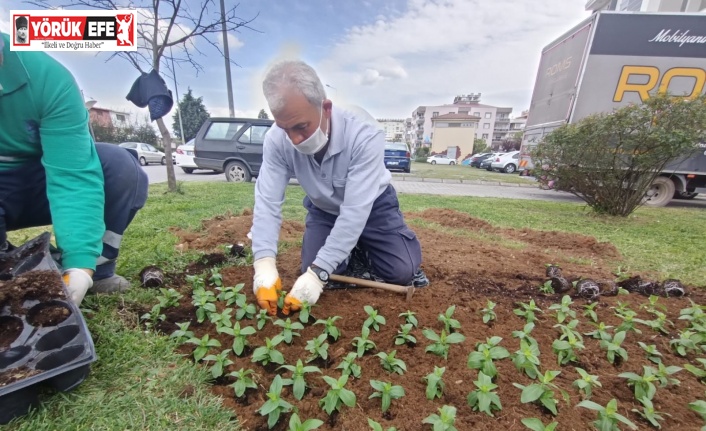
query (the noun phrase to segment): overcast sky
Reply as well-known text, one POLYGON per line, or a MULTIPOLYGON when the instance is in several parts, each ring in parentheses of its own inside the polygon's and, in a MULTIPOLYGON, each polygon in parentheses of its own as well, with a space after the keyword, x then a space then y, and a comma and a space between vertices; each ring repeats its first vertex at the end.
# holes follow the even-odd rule
MULTIPOLYGON (((256 31, 246 29, 229 35, 230 53, 238 66, 232 68, 235 108, 237 116, 253 116, 267 106, 261 91, 262 74, 269 64, 281 58, 300 58, 310 63, 318 71, 330 98, 336 103, 361 105, 377 118, 406 118, 417 106, 451 103, 455 95, 481 92, 483 104, 514 107, 514 116, 528 108, 542 47, 590 15, 584 8, 586 0, 285 0, 241 0, 237 15, 245 19, 255 18, 251 25, 256 31)), ((138 73, 127 61, 117 58, 106 62, 109 53, 51 53, 73 72, 85 95, 98 101, 97 106, 130 112, 143 117, 145 113, 124 99, 138 73)), ((178 91, 182 96, 189 86, 196 96, 202 96, 207 109, 213 116, 228 115, 224 61, 216 49, 203 42, 198 42, 198 47, 205 55, 196 57, 205 70, 199 73, 187 66, 177 67, 178 91)), ((0 6, 0 31, 9 31, 10 10, 33 9, 20 0, 4 0, 0 6)), ((196 0, 186 0, 192 7, 201 3, 196 0)), ((209 13, 215 17, 219 10, 214 7, 209 13)), ((174 83, 167 78, 173 92, 174 83)))

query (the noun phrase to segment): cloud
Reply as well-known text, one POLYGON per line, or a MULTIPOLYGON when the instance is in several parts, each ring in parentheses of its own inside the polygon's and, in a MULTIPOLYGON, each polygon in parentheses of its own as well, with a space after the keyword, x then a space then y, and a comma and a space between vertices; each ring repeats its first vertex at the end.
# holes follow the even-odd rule
MULTIPOLYGON (((229 50, 236 50, 244 46, 244 42, 242 41, 236 36, 231 33, 228 33, 227 36, 229 50)), ((223 42, 222 31, 217 34, 217 45, 223 50, 223 42)))
POLYGON ((522 2, 511 0, 408 0, 405 12, 377 16, 371 23, 352 27, 337 41, 328 55, 315 66, 349 101, 392 116, 409 115, 419 105, 451 103, 455 95, 482 91, 484 103, 512 107, 519 111, 528 107, 540 54, 544 46, 589 15, 584 10, 585 0, 522 2))

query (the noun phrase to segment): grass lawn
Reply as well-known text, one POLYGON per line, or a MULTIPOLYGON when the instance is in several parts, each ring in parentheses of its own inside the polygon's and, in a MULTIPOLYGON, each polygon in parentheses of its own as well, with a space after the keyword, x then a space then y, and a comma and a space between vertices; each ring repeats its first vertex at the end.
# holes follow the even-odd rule
MULTIPOLYGON (((233 429, 237 421, 230 412, 220 408, 218 401, 208 394, 206 367, 195 367, 173 353, 172 341, 140 329, 137 315, 129 311, 131 303, 154 304, 155 292, 136 288, 123 296, 88 297, 82 305, 99 355, 89 378, 73 392, 45 397, 41 408, 3 428, 10 430, 196 430, 233 429)), ((629 218, 617 219, 595 216, 581 204, 575 204, 483 198, 400 195, 403 212, 418 211, 428 208, 445 207, 468 213, 496 225, 583 233, 614 244, 624 257, 628 267, 622 269, 635 272, 657 272, 661 278, 676 277, 691 285, 706 286, 706 259, 701 246, 706 233, 706 213, 698 210, 663 208, 656 209, 642 208, 629 218)), ((230 211, 236 213, 253 206, 253 185, 224 183, 183 183, 178 194, 167 194, 165 185, 152 185, 147 205, 137 216, 125 235, 118 271, 136 283, 138 271, 148 264, 157 264, 167 269, 180 269, 198 256, 193 252, 179 253, 174 249, 178 239, 168 231, 171 226, 198 229, 201 221, 230 211)), ((298 186, 288 188, 284 218, 303 221, 305 212, 301 205, 303 194, 298 186)), ((435 169, 491 175, 501 178, 516 178, 516 175, 498 174, 462 166, 428 166, 435 169)), ((45 230, 37 228, 10 233, 10 241, 18 245, 45 230)), ((412 171, 427 169, 415 164, 412 171)))
POLYGON ((486 170, 473 167, 458 165, 432 165, 428 163, 412 161, 411 174, 403 174, 406 176, 424 178, 432 178, 449 179, 467 181, 483 181, 513 183, 525 183, 536 184, 534 181, 525 177, 520 177, 518 173, 509 174, 486 170))

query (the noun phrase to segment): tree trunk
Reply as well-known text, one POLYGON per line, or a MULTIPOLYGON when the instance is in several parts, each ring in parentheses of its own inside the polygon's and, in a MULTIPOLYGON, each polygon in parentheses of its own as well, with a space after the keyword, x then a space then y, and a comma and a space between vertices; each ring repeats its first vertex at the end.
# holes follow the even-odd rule
POLYGON ((166 160, 168 190, 168 192, 177 192, 174 166, 172 159, 171 137, 168 129, 164 123, 163 118, 159 118, 157 121, 157 124, 163 139, 165 156, 166 160))

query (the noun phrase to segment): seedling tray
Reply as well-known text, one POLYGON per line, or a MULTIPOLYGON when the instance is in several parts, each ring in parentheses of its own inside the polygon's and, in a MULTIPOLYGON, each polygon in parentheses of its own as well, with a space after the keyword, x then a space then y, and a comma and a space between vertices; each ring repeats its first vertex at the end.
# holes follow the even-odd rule
POLYGON ((49 248, 50 234, 45 233, 0 257, 0 424, 5 424, 17 417, 25 414, 39 402, 39 394, 44 386, 62 392, 69 391, 78 386, 89 375, 91 363, 97 359, 92 338, 80 310, 70 301, 61 277, 60 270, 51 257, 49 248))

